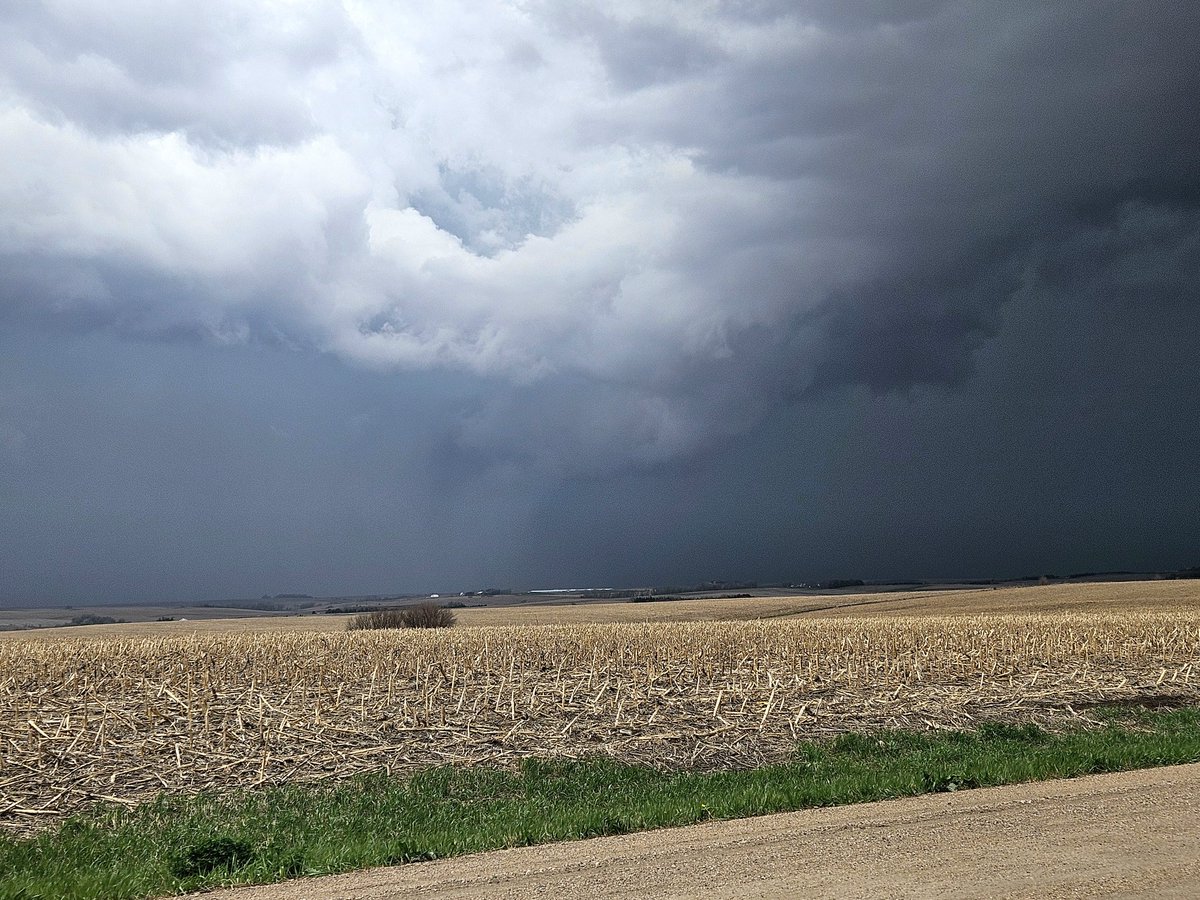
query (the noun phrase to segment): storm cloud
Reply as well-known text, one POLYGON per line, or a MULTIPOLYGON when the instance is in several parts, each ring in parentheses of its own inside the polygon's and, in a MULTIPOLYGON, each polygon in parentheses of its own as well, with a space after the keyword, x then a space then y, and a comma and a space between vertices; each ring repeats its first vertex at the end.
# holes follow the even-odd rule
MULTIPOLYGON (((417 378, 429 397, 456 396, 419 414, 440 479, 505 478, 518 471, 572 497, 607 479, 670 478, 746 441, 764 441, 788 420, 814 459, 837 411, 927 403, 1003 405, 1003 390, 985 401, 979 392, 999 347, 1021 332, 1087 366, 1121 321, 1123 329, 1194 325, 1200 279, 1199 7, 1170 2, 644 3, 441 4, 416 11, 380 2, 87 3, 59 0, 0 12, 0 326, 11 335, 100 336, 121 346, 193 346, 338 362, 368 379, 417 378)), ((13 460, 31 450, 16 388, 0 389, 0 444, 13 460)), ((536 502, 514 486, 494 508, 536 502)), ((1191 384, 1183 365, 1167 386, 1191 384)))

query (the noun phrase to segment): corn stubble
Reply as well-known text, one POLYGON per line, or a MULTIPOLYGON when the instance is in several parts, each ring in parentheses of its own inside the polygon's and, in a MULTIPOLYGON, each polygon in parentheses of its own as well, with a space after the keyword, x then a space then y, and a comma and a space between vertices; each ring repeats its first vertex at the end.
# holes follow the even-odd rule
POLYGON ((163 791, 223 790, 349 775, 370 770, 402 772, 437 763, 505 765, 527 755, 572 756, 599 753, 660 766, 743 767, 779 759, 799 740, 862 729, 967 727, 982 720, 1075 721, 1096 701, 1170 695, 1185 703, 1200 700, 1200 612, 1099 615, 587 625, 478 628, 469 630, 197 635, 135 640, 23 641, 0 645, 0 829, 32 831, 98 800, 131 805, 163 791))

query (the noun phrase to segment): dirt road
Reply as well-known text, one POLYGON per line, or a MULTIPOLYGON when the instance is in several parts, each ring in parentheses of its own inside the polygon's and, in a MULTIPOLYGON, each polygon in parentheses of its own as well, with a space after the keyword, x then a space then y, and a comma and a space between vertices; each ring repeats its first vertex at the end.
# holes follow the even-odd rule
POLYGON ((461 858, 205 895, 206 900, 371 900, 395 897, 446 898, 652 898, 937 897, 1200 897, 1200 764, 972 791, 707 824, 693 827, 488 853, 461 858))

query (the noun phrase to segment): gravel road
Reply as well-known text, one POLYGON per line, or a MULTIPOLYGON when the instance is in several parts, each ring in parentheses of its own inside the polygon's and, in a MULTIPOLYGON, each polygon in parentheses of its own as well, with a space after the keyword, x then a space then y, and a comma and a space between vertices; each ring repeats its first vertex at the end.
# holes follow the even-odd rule
POLYGON ((486 853, 460 858, 204 895, 205 900, 371 900, 396 897, 455 898, 739 898, 1027 897, 1032 898, 1121 897, 1200 898, 1200 764, 979 790, 722 822, 622 836, 486 853))

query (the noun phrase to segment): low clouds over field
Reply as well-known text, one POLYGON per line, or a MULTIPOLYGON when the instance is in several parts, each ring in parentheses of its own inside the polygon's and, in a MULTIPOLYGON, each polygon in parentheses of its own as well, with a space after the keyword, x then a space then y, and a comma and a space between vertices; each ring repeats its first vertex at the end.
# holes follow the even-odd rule
MULTIPOLYGON (((1200 131, 1194 111, 1200 12, 1190 4, 1152 3, 828 3, 439 4, 415 13, 385 2, 79 3, 61 0, 0 13, 0 325, 14 344, 94 335, 135 352, 156 344, 337 361, 366 382, 385 378, 427 397, 454 396, 421 415, 438 471, 451 482, 501 469, 567 489, 574 479, 663 477, 749 439, 789 452, 765 437, 801 411, 969 396, 1002 335, 1027 329, 1087 358, 1119 329, 1195 324, 1200 256, 1200 131)), ((12 361, 8 399, 0 386, 0 453, 32 454, 27 408, 45 380, 12 361)), ((1088 389, 1120 393, 1108 374, 1088 389)))

